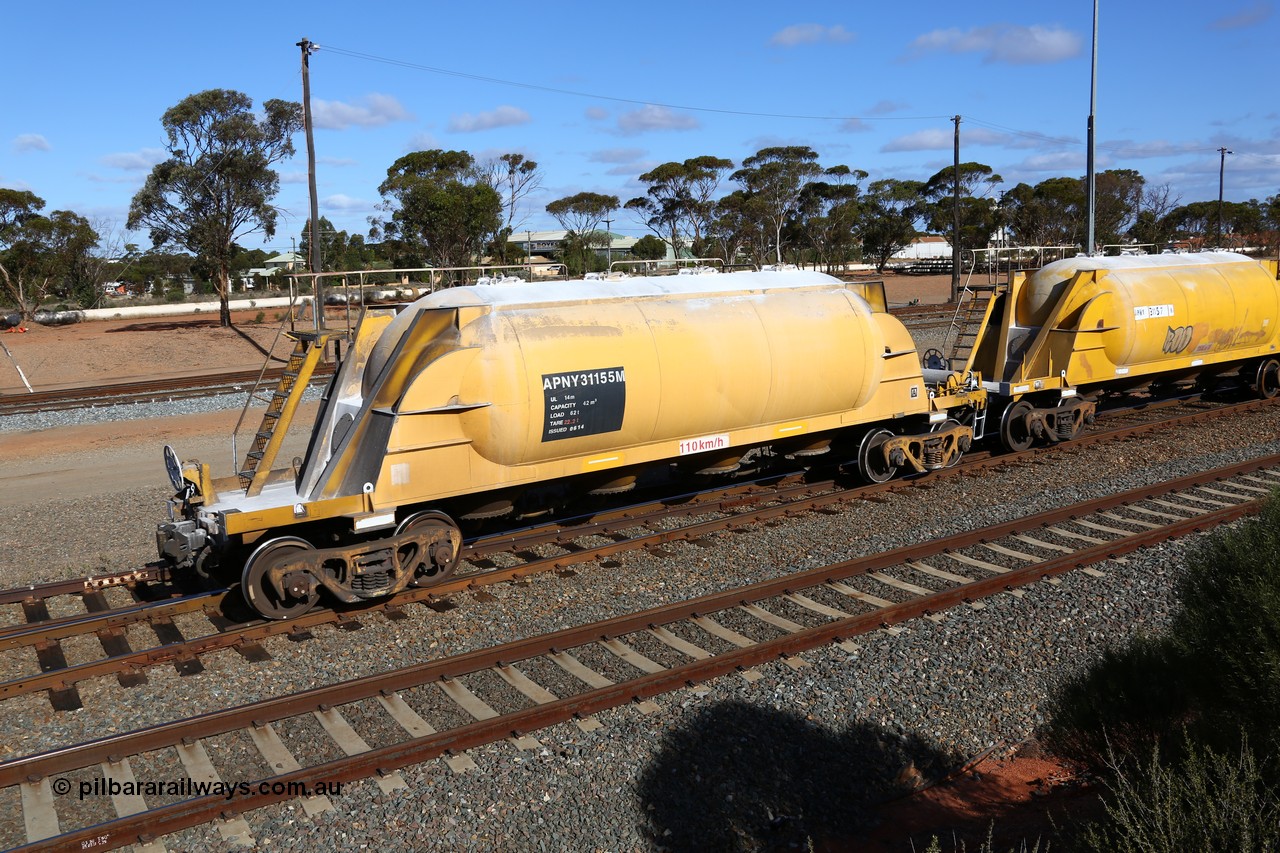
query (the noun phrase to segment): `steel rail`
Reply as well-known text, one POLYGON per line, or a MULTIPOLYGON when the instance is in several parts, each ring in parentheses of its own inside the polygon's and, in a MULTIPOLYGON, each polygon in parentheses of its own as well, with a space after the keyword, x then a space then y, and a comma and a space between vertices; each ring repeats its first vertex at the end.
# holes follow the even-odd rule
MULTIPOLYGON (((1069 449, 1126 437, 1166 427, 1174 427, 1202 419, 1226 416, 1265 409, 1280 402, 1279 398, 1272 400, 1249 400, 1138 424, 1133 424, 1085 434, 1067 442, 1040 447, 1016 453, 995 453, 979 450, 969 452, 956 468, 929 473, 929 480, 955 475, 972 467, 989 467, 1005 462, 1019 462, 1038 453, 1069 449)), ((0 591, 0 604, 9 604, 144 582, 161 582, 169 580, 169 571, 161 563, 152 563, 140 568, 107 575, 29 585, 0 591)), ((553 523, 514 533, 502 533, 480 537, 473 542, 474 547, 485 550, 493 546, 498 550, 554 543, 564 529, 553 523)), ((621 520, 647 513, 664 502, 657 501, 605 511, 591 516, 594 521, 621 520)), ((1155 410, 1194 400, 1194 396, 1171 401, 1158 400, 1098 412, 1103 416, 1155 410)), ((874 486, 861 486, 844 490, 852 498, 916 482, 920 476, 913 476, 874 486)), ((702 493, 716 496, 732 494, 756 484, 740 484, 702 493)), ((807 484, 810 490, 840 489, 833 479, 807 484)), ((773 496, 766 491, 748 500, 768 500, 773 496)), ((584 534, 572 533, 572 527, 566 541, 584 534)), ((687 494, 666 500, 685 500, 687 494)))
MULTIPOLYGON (((166 738, 180 740, 199 730, 206 735, 225 733, 255 720, 268 722, 318 707, 318 703, 339 704, 373 696, 386 689, 397 690, 442 678, 453 678, 501 663, 510 663, 552 650, 570 648, 598 639, 610 639, 650 627, 657 620, 669 622, 775 596, 795 590, 872 572, 1065 521, 1097 512, 1280 465, 1280 453, 1162 483, 1142 487, 927 542, 782 576, 774 579, 557 632, 530 640, 521 640, 383 674, 378 674, 245 706, 205 714, 182 721, 101 739, 69 750, 87 750, 88 762, 158 749, 166 738), (530 643, 542 651, 526 652, 530 643)), ((57 761, 68 749, 0 763, 0 787, 14 784, 32 772, 42 776, 75 768, 57 761), (55 761, 47 766, 36 761, 55 761)), ((1012 581, 1032 566, 930 595, 924 599, 932 601, 939 594, 985 589, 981 583, 1012 581)), ((1202 522, 1237 506, 1190 518, 1171 527, 1194 529, 1202 522)), ((1146 541, 1147 531, 1119 541, 1146 541)), ((1246 503, 1256 510, 1262 498, 1246 503)), ((1116 541, 1095 547, 1107 551, 1116 541)), ((967 600, 963 594, 952 603, 967 600)))
MULTIPOLYGON (((795 484, 778 491, 748 496, 728 496, 674 508, 662 506, 639 515, 593 521, 567 529, 536 529, 523 536, 500 535, 463 556, 474 560, 486 554, 543 544, 564 545, 573 540, 596 535, 609 535, 662 519, 727 511, 748 501, 761 502, 792 498, 787 502, 666 530, 653 531, 574 552, 527 561, 521 565, 466 574, 429 588, 407 590, 387 600, 317 610, 286 622, 261 620, 228 627, 213 633, 72 665, 0 682, 0 700, 41 691, 63 691, 81 681, 136 670, 167 662, 188 660, 220 649, 242 648, 272 636, 299 634, 324 624, 341 623, 365 611, 391 613, 408 604, 433 602, 449 595, 603 559, 620 553, 700 538, 713 533, 807 512, 835 503, 864 498, 969 471, 1030 458, 1047 447, 1017 453, 975 458, 963 465, 924 477, 893 481, 851 490, 826 491, 835 484, 795 484)), ((98 614, 74 616, 0 630, 0 649, 37 644, 119 627, 135 622, 165 620, 178 613, 216 608, 222 599, 194 597, 155 605, 138 605, 98 614)), ((1194 420, 1224 411, 1215 409, 1086 436, 1054 447, 1070 448, 1156 428, 1174 421, 1194 420)), ((1255 409, 1272 401, 1251 401, 1228 408, 1232 411, 1255 409)))
MULTIPOLYGON (((258 370, 194 376, 49 390, 23 395, 0 395, 0 417, 39 412, 47 412, 152 402, 161 402, 245 391, 258 379, 258 370)), ((332 365, 320 365, 311 383, 327 381, 333 372, 332 365)), ((284 368, 272 368, 263 378, 269 381, 279 380, 284 368)))
MULTIPOLYGON (((1280 454, 1048 512, 956 536, 925 546, 910 546, 868 558, 844 562, 675 604, 436 661, 111 737, 0 764, 0 787, 177 744, 185 738, 201 738, 402 690, 593 643, 783 595, 972 544, 999 539, 1008 534, 1062 521, 1280 464, 1280 454)), ((1096 562, 1116 557, 1167 539, 1212 527, 1256 511, 1264 499, 1254 499, 989 577, 800 630, 751 645, 450 730, 409 740, 263 780, 270 783, 344 782, 390 772, 401 767, 668 692, 749 667, 1030 584, 1096 562)), ((278 793, 197 798, 77 830, 21 849, 41 849, 96 838, 111 846, 149 838, 293 797, 283 789, 278 793)))
POLYGON ((3 590, 0 590, 0 604, 13 604, 36 600, 42 600, 63 595, 77 594, 121 586, 132 586, 138 583, 165 581, 169 579, 169 571, 163 564, 155 563, 140 568, 102 575, 68 580, 48 582, 3 590))

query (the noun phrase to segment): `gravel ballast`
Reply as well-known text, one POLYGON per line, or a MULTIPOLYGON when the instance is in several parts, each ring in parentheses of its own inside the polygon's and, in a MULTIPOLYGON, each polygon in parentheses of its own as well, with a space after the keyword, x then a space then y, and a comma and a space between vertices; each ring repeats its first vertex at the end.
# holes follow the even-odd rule
MULTIPOLYGON (((1168 623, 1172 586, 1193 538, 1100 565, 1104 578, 1076 575, 987 601, 984 609, 954 608, 940 621, 916 620, 897 632, 858 637, 856 655, 832 646, 804 654, 808 666, 763 665, 755 682, 734 675, 657 699, 657 714, 626 707, 597 715, 604 727, 589 733, 570 723, 534 733, 541 747, 525 752, 504 741, 469 753, 479 768, 459 775, 437 760, 401 771, 409 788, 386 795, 371 781, 355 783, 333 799, 335 810, 307 819, 295 801, 246 816, 259 844, 267 849, 609 850, 802 849, 808 839, 854 839, 874 821, 874 806, 919 778, 932 778, 994 744, 1013 746, 1033 733, 1054 686, 1112 644, 1168 623)), ((169 667, 152 668, 143 686, 126 691, 109 678, 81 684, 84 710, 55 715, 43 696, 18 698, 0 705, 0 745, 15 755, 387 669, 941 536, 1280 450, 1280 415, 1274 409, 1102 446, 1075 448, 979 475, 954 478, 889 496, 882 502, 851 501, 837 514, 815 513, 712 538, 713 546, 665 545, 663 557, 641 552, 619 556, 616 567, 582 566, 574 577, 540 576, 525 584, 490 587, 485 596, 460 595, 447 613, 416 607, 399 623, 370 616, 356 633, 320 628, 311 642, 270 641, 271 662, 247 665, 234 651, 210 655, 203 675, 181 678, 169 667)), ((164 488, 0 511, 0 528, 6 532, 5 586, 48 579, 54 565, 69 576, 86 573, 84 542, 96 567, 113 571, 151 559, 153 523, 163 510, 164 488)), ((246 737, 226 736, 209 748, 225 781, 254 779, 263 769, 246 737)), ((309 719, 279 731, 304 764, 335 755, 309 719)), ((390 730, 375 704, 339 710, 370 744, 385 743, 390 730)), ((406 697, 427 719, 442 726, 452 721, 439 691, 425 688, 406 697)), ((214 830, 203 828, 165 838, 170 850, 228 846, 214 830)), ((0 842, 21 842, 21 815, 10 809, 0 821, 0 842)), ((173 768, 173 755, 147 760, 147 766, 173 768)))

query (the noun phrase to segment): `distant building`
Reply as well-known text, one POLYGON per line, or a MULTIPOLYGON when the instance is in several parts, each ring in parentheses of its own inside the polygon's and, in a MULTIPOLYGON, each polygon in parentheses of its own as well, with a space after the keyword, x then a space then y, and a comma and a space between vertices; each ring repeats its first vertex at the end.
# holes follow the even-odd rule
POLYGON ((910 261, 917 260, 950 259, 952 255, 951 246, 944 237, 937 235, 920 235, 911 244, 890 256, 890 261, 910 261))
POLYGON ((305 267, 307 262, 305 257, 295 252, 286 252, 264 260, 264 268, 270 271, 281 270, 288 272, 292 272, 301 267, 305 267))
MULTIPOLYGON (((567 230, 551 230, 547 231, 525 231, 513 232, 508 238, 508 243, 519 247, 527 253, 546 255, 557 254, 561 251, 568 232, 567 230)), ((603 258, 611 253, 616 260, 629 255, 638 238, 608 232, 610 237, 610 246, 595 246, 596 253, 603 258)))

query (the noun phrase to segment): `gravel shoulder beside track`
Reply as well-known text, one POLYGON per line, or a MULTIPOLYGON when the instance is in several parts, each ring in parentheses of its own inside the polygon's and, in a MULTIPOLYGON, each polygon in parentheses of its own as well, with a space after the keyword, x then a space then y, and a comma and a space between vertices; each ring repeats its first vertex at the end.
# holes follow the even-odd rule
MULTIPOLYGON (((359 849, 361 845, 459 850, 655 849, 782 848, 809 838, 855 838, 872 821, 873 805, 919 774, 928 776, 995 743, 1014 744, 1030 735, 1054 684, 1112 643, 1167 623, 1172 585, 1189 543, 1183 541, 1104 565, 1105 579, 1069 575, 1060 586, 1036 585, 1021 599, 1003 595, 979 611, 957 607, 938 623, 923 620, 894 635, 882 632, 863 638, 857 655, 830 648, 804 656, 814 665, 796 671, 780 663, 759 668, 764 677, 750 684, 738 676, 716 680, 702 696, 690 690, 660 699, 661 712, 647 716, 630 707, 599 715, 605 727, 589 734, 567 724, 536 734, 543 748, 526 753, 505 742, 472 752, 481 769, 459 776, 437 761, 404 771, 410 789, 386 796, 368 781, 333 799, 337 810, 308 821, 295 803, 254 812, 247 817, 259 841, 278 849, 359 849)), ((956 478, 873 502, 853 502, 837 514, 816 513, 713 538, 714 546, 667 545, 666 555, 626 554, 615 568, 584 566, 571 578, 547 576, 489 589, 484 601, 461 595, 451 611, 412 610, 410 619, 393 623, 369 616, 358 633, 318 629, 315 642, 268 641, 272 662, 246 666, 234 651, 209 656, 205 674, 181 679, 168 666, 151 669, 147 685, 126 692, 109 679, 80 685, 87 707, 72 714, 52 714, 43 696, 6 701, 0 721, 0 741, 13 755, 466 650, 1017 517, 1280 449, 1280 413, 1272 410, 1216 420, 1209 426, 1054 454, 994 473, 956 478)), ((84 573, 83 554, 105 569, 125 568, 151 558, 151 531, 166 496, 164 487, 117 492, 101 482, 78 497, 0 510, 5 552, 5 585, 84 573)), ((343 710, 368 742, 378 744, 390 735, 376 709, 343 710)), ((261 770, 244 744, 220 768, 224 779, 237 781, 261 770)), ((208 828, 170 837, 171 849, 223 844, 208 828)), ((304 728, 286 735, 300 756, 321 742, 304 728)), ((15 812, 0 820, 0 842, 13 839, 15 812)), ((425 690, 419 708, 442 704, 425 690)))

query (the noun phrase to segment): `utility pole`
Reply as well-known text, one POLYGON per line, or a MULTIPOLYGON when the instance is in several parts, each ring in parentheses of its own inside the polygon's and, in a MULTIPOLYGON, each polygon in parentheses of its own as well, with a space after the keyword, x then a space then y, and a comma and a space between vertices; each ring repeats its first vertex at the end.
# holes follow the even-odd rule
POLYGON ((1223 218, 1223 196, 1225 165, 1225 155, 1235 153, 1224 147, 1218 148, 1220 155, 1220 172, 1219 189, 1217 209, 1217 248, 1222 248, 1223 218))
POLYGON ((1096 244, 1095 237, 1095 205, 1096 201, 1095 162, 1095 106, 1096 100, 1098 8, 1098 0, 1094 0, 1090 108, 1087 125, 1087 173, 1086 177, 1087 213, 1087 241, 1085 254, 1091 257, 1094 253, 1096 244))
POLYGON ((960 131, 961 115, 955 115, 952 119, 954 123, 954 162, 953 185, 953 225, 952 248, 953 255, 952 264, 951 302, 957 302, 959 298, 960 268, 961 263, 960 244, 960 131))
POLYGON ((606 222, 606 232, 608 240, 607 247, 607 262, 609 266, 606 268, 606 273, 611 266, 611 248, 612 244, 611 223, 611 218, 606 217, 604 221, 606 222))
POLYGON ((317 331, 324 327, 324 304, 323 289, 320 276, 321 268, 319 259, 318 234, 318 200, 316 183, 315 154, 309 80, 309 57, 319 47, 304 37, 297 44, 301 51, 301 64, 303 95, 304 126, 308 160, 308 178, 310 202, 310 213, 308 231, 308 262, 309 270, 313 275, 312 281, 317 331))

